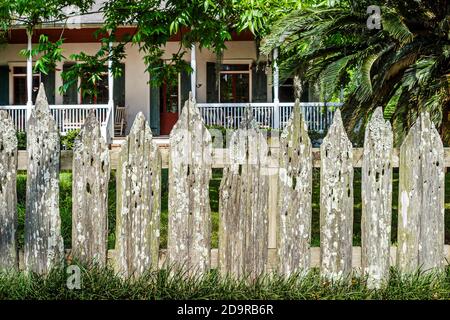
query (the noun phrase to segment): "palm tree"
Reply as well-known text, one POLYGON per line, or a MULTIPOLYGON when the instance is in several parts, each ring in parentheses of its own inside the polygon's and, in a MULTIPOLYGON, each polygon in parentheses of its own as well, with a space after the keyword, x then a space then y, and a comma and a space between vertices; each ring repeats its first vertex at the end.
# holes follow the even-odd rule
POLYGON ((401 142, 405 134, 420 112, 425 110, 429 111, 446 144, 450 143, 450 85, 450 3, 446 0, 417 0, 413 1, 397 0, 378 1, 370 0, 356 0, 352 1, 340 1, 331 6, 319 6, 292 12, 274 25, 270 33, 263 41, 261 51, 267 54, 275 47, 280 47, 280 70, 283 78, 295 74, 305 81, 319 83, 327 96, 334 94, 342 84, 346 86, 346 101, 342 111, 348 130, 356 140, 361 139, 365 124, 376 107, 383 106, 385 117, 392 122, 397 142, 401 142), (371 5, 378 5, 381 10, 381 29, 369 28, 367 22, 369 15, 366 9, 371 5))

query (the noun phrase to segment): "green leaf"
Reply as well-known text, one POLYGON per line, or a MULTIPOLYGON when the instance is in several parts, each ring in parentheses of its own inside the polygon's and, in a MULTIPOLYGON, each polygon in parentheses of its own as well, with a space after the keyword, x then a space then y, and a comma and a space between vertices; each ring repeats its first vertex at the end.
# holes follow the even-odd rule
POLYGON ((387 32, 395 39, 399 41, 403 44, 409 43, 414 40, 414 36, 406 25, 402 20, 398 14, 398 13, 390 11, 391 12, 383 12, 382 17, 382 22, 383 30, 387 32))

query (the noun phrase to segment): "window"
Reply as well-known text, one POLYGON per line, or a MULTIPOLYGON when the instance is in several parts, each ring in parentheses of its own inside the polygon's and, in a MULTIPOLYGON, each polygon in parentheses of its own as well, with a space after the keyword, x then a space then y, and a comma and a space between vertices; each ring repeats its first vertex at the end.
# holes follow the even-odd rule
MULTIPOLYGON (((83 95, 83 92, 81 92, 81 98, 82 104, 107 104, 109 99, 108 79, 108 75, 109 74, 105 73, 101 75, 101 78, 95 85, 97 92, 97 96, 92 95, 87 93, 83 95)), ((85 81, 87 80, 83 80, 81 81, 85 81)))
MULTIPOLYGON (((13 69, 12 81, 13 87, 13 105, 26 105, 27 101, 27 87, 26 66, 14 66, 13 69)), ((37 74, 33 74, 32 87, 32 100, 33 104, 35 103, 41 79, 40 74, 36 73, 37 74)))
MULTIPOLYGON (((279 98, 280 102, 294 102, 295 100, 295 91, 293 78, 287 78, 284 82, 280 84, 279 89, 279 98)), ((309 101, 308 98, 308 86, 305 84, 303 87, 302 93, 300 99, 301 102, 305 102, 309 101)))
POLYGON ((295 101, 294 94, 293 78, 287 78, 284 83, 280 84, 279 89, 279 101, 282 102, 291 102, 295 101))
POLYGON ((250 101, 250 69, 248 64, 222 64, 220 72, 219 91, 219 102, 226 103, 241 103, 250 101))

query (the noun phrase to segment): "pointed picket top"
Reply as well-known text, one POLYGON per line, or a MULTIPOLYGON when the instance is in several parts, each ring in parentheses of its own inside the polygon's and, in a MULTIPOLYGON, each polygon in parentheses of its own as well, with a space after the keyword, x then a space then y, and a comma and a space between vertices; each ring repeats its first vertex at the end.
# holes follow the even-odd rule
POLYGON ((299 99, 296 99, 293 108, 291 115, 286 126, 282 132, 280 138, 285 138, 295 130, 296 131, 303 135, 305 132, 309 139, 308 132, 308 128, 305 121, 301 108, 299 99))
POLYGON ((242 129, 258 129, 259 127, 257 121, 254 119, 253 110, 250 104, 244 108, 244 110, 243 119, 239 125, 239 128, 242 129))
POLYGON ((333 121, 332 124, 329 129, 328 132, 327 136, 325 138, 329 137, 330 135, 335 133, 336 132, 344 132, 346 136, 346 134, 345 127, 344 129, 342 118, 340 109, 338 108, 335 112, 333 117, 333 121))
POLYGON ((438 269, 443 267, 445 258, 444 249, 444 191, 445 169, 443 144, 439 134, 431 120, 428 112, 423 112, 411 128, 400 148, 399 177, 399 200, 397 261, 399 269, 404 272, 412 272, 419 268, 423 270, 438 269))
POLYGON ((97 130, 99 134, 100 132, 100 123, 97 119, 94 109, 90 110, 87 117, 81 130, 87 132, 97 133, 97 130), (98 131, 97 129, 98 127, 98 131))
POLYGON ((433 140, 437 139, 436 143, 437 141, 438 147, 441 143, 443 145, 442 141, 441 141, 439 133, 436 127, 431 119, 429 112, 422 112, 420 116, 422 132, 425 134, 430 133, 430 139, 433 140))
POLYGON ((366 135, 368 134, 372 134, 380 128, 387 127, 391 128, 390 122, 385 120, 384 118, 383 111, 382 107, 377 107, 374 111, 368 124, 368 128, 372 130, 370 130, 366 131, 366 135))
POLYGON ((193 96, 192 91, 189 91, 189 96, 188 100, 191 101, 192 101, 193 104, 196 104, 196 100, 193 96))
POLYGON ((278 230, 278 269, 281 274, 288 276, 296 272, 309 270, 310 264, 310 249, 311 227, 312 203, 312 148, 306 125, 302 116, 299 100, 297 99, 289 121, 281 136, 280 143, 280 150, 278 184, 278 219, 279 223, 278 230))
POLYGON ((175 134, 178 130, 186 130, 191 127, 195 125, 199 127, 205 126, 204 120, 198 107, 195 101, 196 100, 192 98, 191 94, 189 98, 185 103, 181 111, 180 115, 177 121, 173 127, 170 136, 173 137, 176 135, 179 137, 181 137, 179 133, 175 134))
POLYGON ((385 120, 383 115, 383 111, 380 106, 374 112, 366 128, 364 146, 362 168, 362 219, 361 223, 362 233, 362 268, 363 274, 367 276, 367 284, 369 288, 379 288, 388 280, 390 263, 391 228, 392 210, 392 166, 393 134, 390 122, 385 120))
POLYGON ((143 113, 144 112, 139 112, 136 116, 134 121, 130 130, 130 136, 133 136, 140 135, 143 131, 145 134, 146 139, 152 139, 152 133, 150 129, 150 127, 143 113))
POLYGON ((238 129, 233 132, 230 137, 229 142, 228 152, 230 168, 233 172, 236 172, 241 164, 245 164, 256 165, 264 167, 267 163, 268 159, 267 155, 269 151, 268 145, 266 137, 260 129, 258 124, 253 115, 252 107, 249 105, 244 108, 243 119, 240 124, 238 129))
POLYGON ((85 141, 87 138, 90 142, 93 138, 94 140, 100 139, 100 141, 104 142, 103 138, 101 135, 101 125, 96 116, 93 108, 89 112, 82 127, 81 126, 80 132, 75 139, 74 149, 77 147, 82 147, 82 137, 85 141))
POLYGON ((44 84, 41 81, 35 105, 31 110, 30 118, 27 123, 27 132, 29 132, 29 127, 32 126, 43 127, 42 131, 43 130, 51 130, 51 132, 48 136, 48 138, 53 138, 57 135, 54 132, 55 130, 59 137, 59 130, 56 122, 52 114, 51 114, 47 98, 46 96, 44 84))
POLYGON ((34 110, 37 112, 50 113, 49 105, 48 102, 45 91, 44 85, 41 81, 35 104, 35 106, 34 110))
POLYGON ((353 222, 353 164, 352 145, 346 133, 342 120, 339 108, 335 113, 333 123, 324 139, 320 149, 321 159, 320 223, 321 227, 320 245, 321 259, 321 275, 329 280, 348 279, 352 269, 352 244, 353 222))

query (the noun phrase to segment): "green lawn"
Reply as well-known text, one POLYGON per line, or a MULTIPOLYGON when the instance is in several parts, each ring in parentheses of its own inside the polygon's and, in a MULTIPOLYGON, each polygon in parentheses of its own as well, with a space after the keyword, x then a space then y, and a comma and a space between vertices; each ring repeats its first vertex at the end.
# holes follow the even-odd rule
POLYGON ((39 276, 35 274, 15 273, 0 273, 0 300, 9 299, 69 300, 132 299, 171 299, 220 299, 224 300, 239 299, 251 300, 270 299, 291 299, 295 300, 340 299, 360 300, 365 299, 450 299, 450 267, 440 274, 429 273, 420 275, 401 276, 392 268, 389 283, 379 290, 371 290, 366 287, 363 279, 354 276, 348 284, 340 283, 331 284, 320 279, 319 272, 315 268, 303 280, 294 275, 286 279, 276 275, 271 275, 263 277, 254 282, 242 280, 233 280, 219 276, 216 269, 201 277, 185 278, 176 273, 170 278, 166 270, 149 273, 137 279, 120 279, 111 268, 101 269, 95 267, 88 269, 82 268, 81 279, 81 290, 71 290, 67 288, 67 274, 65 268, 53 269, 48 276, 39 276))
MULTIPOLYGON (((71 191, 72 177, 70 172, 63 172, 60 176, 60 211, 62 222, 62 234, 64 239, 65 247, 70 249, 71 243, 71 210, 72 204, 71 191)), ((213 177, 210 183, 210 199, 212 215, 212 247, 218 247, 218 228, 219 222, 218 209, 219 205, 218 200, 218 195, 222 171, 221 169, 213 169, 213 177)), ((313 176, 313 208, 312 231, 312 246, 320 246, 320 241, 319 206, 320 188, 319 184, 320 178, 320 173, 319 169, 314 169, 313 176)), ((355 200, 354 213, 354 231, 353 244, 356 246, 360 245, 361 197, 361 173, 360 169, 355 169, 354 182, 354 196, 355 200)), ((165 248, 167 244, 168 202, 168 172, 165 168, 162 173, 162 201, 161 224, 161 248, 165 248)), ((26 173, 21 172, 18 176, 17 186, 18 192, 19 234, 19 246, 23 247, 23 238, 25 207, 26 173)), ((115 205, 116 201, 115 184, 115 175, 112 171, 109 187, 109 248, 114 248, 115 234, 115 205)), ((398 171, 394 171, 392 234, 392 242, 396 243, 397 229, 398 178, 398 171)), ((446 213, 445 217, 446 235, 446 243, 450 245, 450 174, 446 173, 446 180, 445 192, 446 200, 446 213)))

